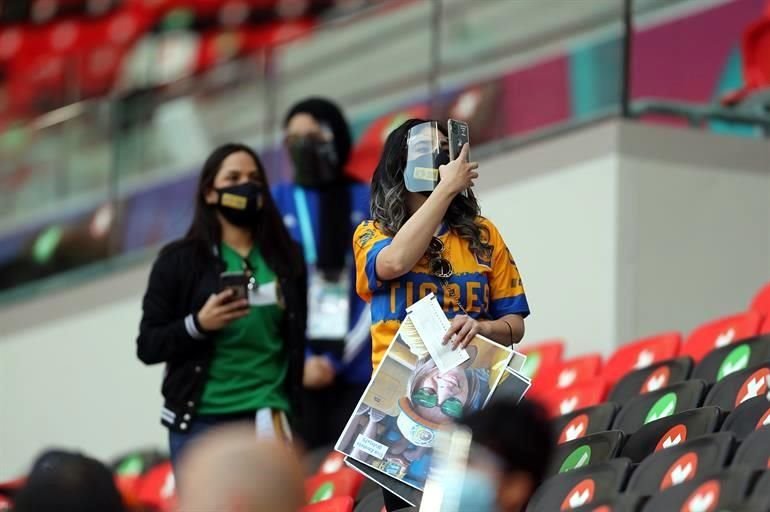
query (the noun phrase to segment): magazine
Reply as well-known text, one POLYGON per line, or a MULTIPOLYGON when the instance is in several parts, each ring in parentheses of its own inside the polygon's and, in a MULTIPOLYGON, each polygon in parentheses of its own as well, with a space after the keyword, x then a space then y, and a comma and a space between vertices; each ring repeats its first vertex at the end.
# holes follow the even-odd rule
MULTIPOLYGON (((511 349, 477 335, 464 350, 449 355, 440 340, 450 324, 432 293, 412 306, 343 432, 335 448, 347 456, 350 465, 360 470, 362 464, 418 491, 423 491, 430 467, 433 448, 439 429, 465 414, 481 409, 492 397, 501 379, 518 380, 509 370, 509 364, 514 363, 514 370, 520 368, 525 358, 511 349), (438 363, 432 354, 441 359, 438 363)), ((372 478, 372 471, 361 472, 383 485, 387 479, 372 478)), ((384 485, 392 490, 394 486, 384 485)))

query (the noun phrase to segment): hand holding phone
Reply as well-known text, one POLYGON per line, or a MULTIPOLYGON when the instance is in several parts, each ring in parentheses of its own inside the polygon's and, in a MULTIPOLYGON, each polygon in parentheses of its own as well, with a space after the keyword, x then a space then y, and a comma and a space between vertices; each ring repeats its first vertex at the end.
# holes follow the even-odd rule
POLYGON ((217 331, 228 325, 233 321, 243 317, 249 314, 249 304, 248 300, 244 298, 238 299, 233 298, 234 291, 231 287, 217 294, 212 294, 197 314, 196 317, 199 325, 206 331, 217 331))

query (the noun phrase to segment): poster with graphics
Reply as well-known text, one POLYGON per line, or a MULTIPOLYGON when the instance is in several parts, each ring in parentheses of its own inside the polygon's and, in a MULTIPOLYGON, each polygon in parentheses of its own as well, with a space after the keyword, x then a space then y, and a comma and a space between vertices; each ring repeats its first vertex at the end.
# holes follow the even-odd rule
MULTIPOLYGON (((381 364, 377 369, 335 447, 355 463, 350 465, 357 469, 369 468, 361 472, 379 483, 393 479, 402 492, 395 492, 403 497, 403 485, 422 492, 428 475, 436 437, 443 426, 450 424, 463 415, 480 409, 488 403, 501 380, 518 380, 511 372, 520 370, 525 358, 522 354, 477 335, 464 350, 453 351, 440 343, 449 323, 432 293, 414 305, 393 340, 381 364), (387 475, 389 479, 373 478, 371 470, 387 475)), ((523 385, 509 387, 525 393, 528 386, 528 381, 523 385)))

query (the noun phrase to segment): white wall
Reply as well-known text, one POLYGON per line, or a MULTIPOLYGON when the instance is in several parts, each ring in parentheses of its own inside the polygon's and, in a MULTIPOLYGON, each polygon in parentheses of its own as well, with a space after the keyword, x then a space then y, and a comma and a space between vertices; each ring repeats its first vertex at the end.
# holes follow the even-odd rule
MULTIPOLYGON (((617 258, 616 222, 617 157, 606 155, 561 168, 558 172, 540 174, 523 180, 481 190, 483 214, 491 219, 500 229, 516 261, 522 276, 532 312, 526 323, 526 334, 524 342, 566 335, 570 341, 569 351, 583 353, 589 351, 609 352, 616 341, 615 267, 617 258)), ((480 175, 514 173, 520 160, 515 153, 483 163, 480 175)))
POLYGON ((26 470, 34 456, 47 446, 78 448, 98 457, 109 459, 122 451, 145 446, 165 447, 165 429, 159 424, 161 366, 145 367, 135 357, 135 342, 140 314, 141 293, 147 269, 141 268, 129 272, 119 278, 110 278, 24 306, 10 308, 0 312, 0 322, 4 334, 0 339, 0 481, 17 476, 26 470))
POLYGON ((707 133, 668 128, 625 125, 621 138, 621 192, 620 225, 625 228, 619 235, 621 248, 619 302, 625 309, 619 320, 621 339, 627 339, 659 331, 676 330, 687 332, 705 321, 747 309, 750 299, 762 284, 770 279, 770 146, 767 141, 731 138, 707 133))

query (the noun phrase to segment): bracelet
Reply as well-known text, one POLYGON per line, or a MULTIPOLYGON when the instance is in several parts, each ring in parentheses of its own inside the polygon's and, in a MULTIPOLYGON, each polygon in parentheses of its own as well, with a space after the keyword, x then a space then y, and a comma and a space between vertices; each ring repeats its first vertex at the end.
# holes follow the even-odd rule
POLYGON ((502 321, 508 326, 510 338, 510 342, 511 346, 514 344, 513 339, 513 332, 512 327, 508 321, 504 319, 499 319, 502 321))

